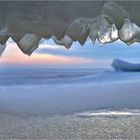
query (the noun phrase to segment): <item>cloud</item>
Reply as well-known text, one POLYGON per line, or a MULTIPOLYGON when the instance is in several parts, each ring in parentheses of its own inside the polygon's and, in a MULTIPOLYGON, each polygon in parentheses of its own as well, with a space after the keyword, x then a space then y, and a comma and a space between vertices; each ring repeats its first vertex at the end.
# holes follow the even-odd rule
MULTIPOLYGON (((17 66, 24 67, 28 66, 33 67, 33 66, 40 67, 60 67, 85 67, 83 68, 91 66, 92 67, 97 64, 101 63, 99 60, 93 59, 92 60, 87 58, 79 57, 75 57, 74 55, 70 57, 66 55, 57 55, 49 53, 49 54, 44 53, 44 52, 39 54, 37 53, 33 53, 30 57, 26 55, 23 54, 19 49, 16 44, 8 44, 8 45, 5 52, 3 54, 0 60, 0 65, 1 67, 6 66, 17 66)), ((62 51, 64 49, 63 47, 50 45, 45 45, 45 47, 42 43, 42 45, 40 48, 42 51, 42 48, 46 47, 46 49, 51 48, 51 51, 60 50, 62 51)))
POLYGON ((30 64, 37 65, 41 65, 53 67, 81 67, 87 68, 88 67, 110 67, 111 61, 115 58, 121 58, 125 60, 132 61, 140 62, 140 44, 136 43, 130 46, 128 46, 122 42, 121 41, 117 41, 109 44, 105 44, 104 47, 100 47, 100 45, 98 41, 94 44, 93 45, 91 41, 87 41, 84 46, 82 46, 77 42, 73 43, 72 47, 68 50, 63 46, 59 46, 55 44, 54 44, 52 40, 46 40, 42 43, 41 43, 39 48, 29 57, 21 53, 21 52, 18 47, 14 44, 8 44, 6 50, 3 54, 0 61, 0 64, 9 64, 7 65, 14 64, 20 64, 22 65, 27 64, 32 65, 30 64))
POLYGON ((46 48, 47 44, 43 44, 43 47, 40 48, 35 51, 35 53, 40 54, 48 54, 57 55, 73 57, 80 57, 92 59, 92 58, 101 59, 112 59, 116 58, 131 59, 138 59, 140 58, 139 56, 140 48, 139 43, 136 43, 130 46, 130 47, 127 45, 120 41, 112 42, 114 43, 105 44, 104 47, 100 47, 100 45, 98 41, 94 44, 93 45, 91 41, 87 41, 84 46, 80 46, 80 44, 76 42, 77 43, 74 43, 72 47, 69 50, 65 49, 63 46, 59 46, 52 43, 54 42, 49 41, 49 46, 51 43, 51 46, 46 48))

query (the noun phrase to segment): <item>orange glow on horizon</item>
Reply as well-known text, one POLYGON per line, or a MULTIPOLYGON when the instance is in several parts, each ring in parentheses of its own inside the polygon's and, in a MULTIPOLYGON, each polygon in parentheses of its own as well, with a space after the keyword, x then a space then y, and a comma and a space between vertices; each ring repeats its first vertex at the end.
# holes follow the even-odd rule
MULTIPOLYGON (((67 64, 65 65, 72 64, 79 64, 90 63, 91 61, 91 60, 83 58, 75 57, 64 56, 60 55, 44 54, 38 54, 34 53, 30 56, 28 56, 22 53, 21 51, 16 44, 10 44, 12 45, 7 45, 6 49, 0 59, 0 64, 34 64, 32 65, 39 64, 52 65, 59 64, 67 64)), ((92 61, 93 63, 93 60, 92 61)))

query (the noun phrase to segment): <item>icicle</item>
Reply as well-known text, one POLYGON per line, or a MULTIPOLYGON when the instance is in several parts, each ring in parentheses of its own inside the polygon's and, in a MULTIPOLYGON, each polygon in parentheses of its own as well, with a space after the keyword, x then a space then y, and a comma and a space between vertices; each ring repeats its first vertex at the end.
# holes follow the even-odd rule
POLYGON ((9 36, 0 36, 0 57, 6 48, 6 43, 9 38, 9 36))
POLYGON ((6 48, 6 44, 0 44, 0 57, 6 48))
POLYGON ((38 46, 39 42, 41 39, 41 38, 34 34, 25 34, 19 41, 17 44, 22 51, 24 53, 28 55, 32 55, 31 54, 38 46))
POLYGON ((71 46, 73 42, 73 40, 67 35, 65 35, 63 39, 59 40, 54 36, 52 36, 52 38, 56 44, 65 46, 68 50, 71 46))
POLYGON ((97 18, 94 18, 92 23, 91 24, 90 29, 89 38, 92 40, 93 44, 94 44, 96 40, 98 35, 99 25, 99 17, 95 17, 97 18))
POLYGON ((75 20, 74 21, 69 27, 66 33, 73 41, 78 41, 81 45, 85 45, 84 44, 86 40, 89 35, 90 29, 90 22, 91 24, 93 19, 88 18, 84 17, 83 18, 79 18, 75 20))
POLYGON ((110 33, 111 35, 111 28, 112 24, 109 23, 107 19, 108 18, 109 20, 109 17, 107 17, 103 15, 102 15, 100 19, 100 24, 98 32, 98 39, 100 43, 104 44, 112 41, 111 38, 110 33))

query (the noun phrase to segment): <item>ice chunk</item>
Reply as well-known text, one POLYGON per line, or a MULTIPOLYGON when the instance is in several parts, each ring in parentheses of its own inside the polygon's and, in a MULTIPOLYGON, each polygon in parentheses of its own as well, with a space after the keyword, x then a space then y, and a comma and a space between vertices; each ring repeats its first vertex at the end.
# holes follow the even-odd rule
POLYGON ((17 45, 20 40, 24 35, 12 35, 11 37, 15 43, 16 41, 17 45))
POLYGON ((98 36, 99 24, 99 20, 100 22, 99 17, 95 17, 97 18, 93 19, 93 21, 91 25, 90 26, 89 38, 91 39, 93 43, 95 42, 98 36))
POLYGON ((111 35, 110 36, 112 41, 114 41, 118 39, 118 30, 115 25, 114 23, 111 28, 111 35))
POLYGON ((132 23, 129 19, 125 19, 125 21, 121 29, 120 31, 119 29, 119 36, 120 40, 121 40, 128 44, 131 44, 135 42, 140 41, 140 27, 139 27, 134 23, 132 23))
POLYGON ((19 41, 18 43, 17 43, 19 47, 22 51, 24 53, 28 55, 32 55, 31 54, 38 46, 39 42, 41 39, 41 38, 34 34, 25 34, 19 41))
POLYGON ((124 19, 129 18, 129 15, 127 11, 120 5, 115 2, 106 2, 103 7, 102 11, 102 15, 105 15, 111 18, 113 21, 117 28, 118 29, 120 29, 122 26, 124 22, 124 19))
POLYGON ((0 47, 0 57, 4 51, 6 47, 6 44, 1 44, 0 47))
POLYGON ((88 18, 84 17, 86 18, 79 18, 77 19, 71 24, 66 33, 73 41, 78 41, 81 45, 85 45, 84 44, 86 40, 89 35, 90 29, 90 24, 92 21, 92 19, 88 18))
POLYGON ((9 36, 0 36, 0 57, 4 51, 6 47, 6 43, 9 38, 9 36))
POLYGON ((114 41, 118 39, 118 31, 112 20, 113 19, 111 19, 108 17, 104 15, 103 17, 103 14, 100 18, 100 24, 98 32, 98 39, 101 44, 109 43, 110 42, 114 41))
POLYGON ((56 44, 65 46, 68 50, 71 46, 73 42, 73 40, 67 35, 65 35, 63 39, 59 40, 54 36, 52 36, 52 38, 56 44))
POLYGON ((140 63, 136 64, 130 63, 120 59, 114 59, 111 65, 112 65, 112 66, 115 70, 124 71, 140 71, 140 63))

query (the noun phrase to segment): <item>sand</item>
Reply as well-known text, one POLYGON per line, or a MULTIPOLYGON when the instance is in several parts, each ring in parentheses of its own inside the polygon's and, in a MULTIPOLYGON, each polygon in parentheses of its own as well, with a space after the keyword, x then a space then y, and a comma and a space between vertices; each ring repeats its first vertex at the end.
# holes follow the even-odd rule
POLYGON ((115 138, 128 139, 140 138, 140 117, 133 116, 131 117, 124 117, 112 118, 102 117, 80 118, 78 117, 73 115, 45 117, 46 116, 34 116, 26 117, 15 115, 0 114, 0 138, 3 139, 17 139, 15 138, 22 139, 96 139, 111 139, 115 138))

